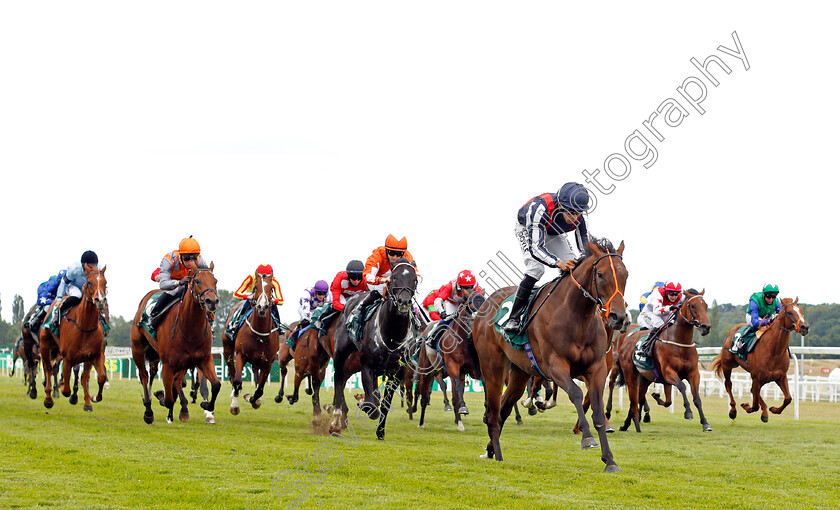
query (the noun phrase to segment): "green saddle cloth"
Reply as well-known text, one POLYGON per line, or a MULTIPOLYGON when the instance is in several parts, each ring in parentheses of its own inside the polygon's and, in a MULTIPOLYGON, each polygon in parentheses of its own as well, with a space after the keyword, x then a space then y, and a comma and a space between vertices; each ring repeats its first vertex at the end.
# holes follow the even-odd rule
POLYGON ((735 349, 729 348, 730 352, 746 362, 747 354, 753 350, 758 340, 755 332, 751 332, 747 333, 750 325, 744 325, 736 331, 733 337, 733 345, 740 340, 741 342, 741 349, 735 349))
MULTIPOLYGON (((521 335, 513 335, 504 331, 504 326, 509 319, 515 296, 515 292, 501 302, 498 309, 494 315, 493 320, 494 327, 498 333, 502 335, 505 340, 518 350, 524 350, 525 345, 529 343, 527 328, 523 331, 521 335)), ((531 308, 530 305, 523 314, 523 318, 528 316, 531 308)), ((532 302, 534 296, 539 289, 535 289, 532 293, 530 301, 532 302)))
POLYGON ((150 323, 150 314, 152 310, 162 294, 163 293, 154 293, 148 300, 139 321, 138 326, 146 330, 151 335, 154 340, 157 340, 157 333, 150 323))
MULTIPOLYGON (((319 318, 328 310, 331 305, 330 303, 327 303, 315 309, 312 313, 309 320, 310 324, 314 329, 314 325, 319 318)), ((326 331, 321 329, 315 328, 322 335, 326 333, 326 331)))
POLYGON ((653 331, 651 331, 646 335, 641 336, 634 346, 633 361, 636 367, 640 371, 649 371, 654 372, 655 364, 653 359, 646 356, 643 352, 642 347, 644 343, 653 331))
POLYGON ((364 324, 376 313, 384 300, 380 299, 370 305, 363 315, 350 314, 346 321, 345 326, 350 339, 358 346, 360 346, 363 332, 364 324))
MULTIPOLYGON (((44 321, 40 328, 49 330, 55 338, 59 338, 60 328, 60 320, 59 316, 60 312, 60 307, 53 307, 53 308, 50 314, 44 321)), ((107 335, 111 329, 110 326, 104 319, 100 318, 100 323, 103 329, 103 333, 107 335)))

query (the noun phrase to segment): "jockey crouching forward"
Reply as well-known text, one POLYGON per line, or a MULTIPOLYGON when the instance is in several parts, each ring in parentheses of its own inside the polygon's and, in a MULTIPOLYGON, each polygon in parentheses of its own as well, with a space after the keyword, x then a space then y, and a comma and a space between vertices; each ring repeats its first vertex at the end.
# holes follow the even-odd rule
POLYGON ((178 250, 168 253, 162 258, 157 279, 160 289, 164 291, 158 299, 150 313, 149 320, 150 326, 156 330, 165 312, 169 306, 184 295, 188 281, 187 277, 190 271, 194 271, 198 269, 209 269, 209 264, 201 257, 199 243, 192 236, 181 240, 178 250))
POLYGON ((458 307, 469 299, 474 292, 482 293, 482 289, 476 285, 476 280, 471 271, 465 270, 459 272, 456 278, 431 293, 424 299, 423 304, 429 310, 431 319, 441 321, 429 334, 429 345, 436 350, 439 337, 438 331, 442 331, 441 327, 447 325, 457 317, 458 307))
MULTIPOLYGON (((59 319, 63 316, 74 306, 80 303, 83 295, 82 289, 87 281, 87 272, 92 271, 99 271, 103 268, 99 265, 98 257, 95 252, 88 250, 83 253, 79 262, 75 262, 66 269, 55 294, 56 298, 53 305, 55 307, 60 307, 59 319)), ((103 314, 102 318, 105 324, 103 328, 106 336, 110 328, 109 312, 106 299, 104 316, 103 314)))
POLYGON ((233 334, 247 315, 247 313, 253 306, 253 299, 255 287, 258 280, 265 278, 270 278, 271 286, 271 292, 268 294, 272 297, 271 308, 271 314, 274 321, 277 325, 281 324, 278 306, 283 305, 283 298, 280 286, 276 279, 274 278, 273 269, 270 264, 261 264, 256 269, 253 275, 249 274, 243 281, 233 294, 235 299, 245 300, 243 305, 235 317, 230 321, 228 334, 229 338, 233 339, 233 334))
POLYGON ((67 271, 62 269, 58 274, 50 277, 47 281, 43 282, 38 286, 37 293, 37 299, 36 303, 37 307, 31 315, 27 324, 31 332, 37 336, 41 324, 46 315, 48 306, 56 299, 58 289, 67 271))
MULTIPOLYGON (((422 282, 422 278, 411 254, 407 250, 407 241, 405 237, 398 240, 393 235, 389 235, 386 239, 385 245, 375 249, 367 259, 363 275, 370 291, 363 301, 351 313, 351 318, 364 317, 363 312, 378 299, 380 299, 390 279, 392 267, 400 258, 404 257, 415 266, 415 271, 418 279, 418 283, 422 282)), ((418 325, 419 319, 411 313, 412 320, 416 329, 421 329, 418 325)))
POLYGON ((338 272, 330 285, 331 305, 314 323, 314 327, 321 332, 326 332, 331 322, 344 308, 348 299, 352 296, 359 293, 368 291, 368 285, 363 276, 365 264, 358 260, 352 260, 347 265, 345 271, 338 272))
POLYGON ((588 210, 590 197, 585 187, 578 183, 570 182, 563 185, 557 193, 546 193, 533 198, 519 209, 515 231, 524 258, 525 268, 525 275, 517 290, 509 319, 503 329, 509 334, 519 334, 523 324, 522 316, 528 303, 532 289, 545 272, 545 266, 560 268, 561 276, 574 269, 577 256, 567 238, 563 234, 574 232, 578 252, 587 255, 588 229, 586 221, 582 214, 588 210))
POLYGON ((651 293, 647 298, 646 303, 639 316, 637 322, 642 328, 651 330, 651 332, 645 339, 642 345, 641 349, 644 355, 649 358, 652 352, 652 347, 655 340, 667 325, 666 321, 670 316, 673 310, 681 305, 684 299, 680 283, 667 282, 664 287, 660 287, 651 293))
POLYGON ((761 328, 769 326, 781 310, 781 301, 777 298, 779 291, 779 286, 771 284, 766 284, 763 288, 762 292, 757 292, 751 295, 749 302, 746 320, 750 326, 745 334, 737 339, 733 345, 731 350, 740 350, 744 344, 744 337, 753 334, 761 328))

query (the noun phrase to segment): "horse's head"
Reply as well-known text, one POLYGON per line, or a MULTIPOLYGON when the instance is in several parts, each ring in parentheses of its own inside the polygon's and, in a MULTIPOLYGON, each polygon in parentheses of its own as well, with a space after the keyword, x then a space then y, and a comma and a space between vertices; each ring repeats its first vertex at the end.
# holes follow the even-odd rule
POLYGON ((628 271, 623 263, 622 256, 625 246, 623 240, 617 250, 614 249, 611 242, 605 239, 587 243, 591 254, 583 263, 592 263, 591 292, 592 298, 599 307, 608 327, 616 331, 623 327, 627 314, 626 304, 623 295, 628 275, 628 271))
POLYGON ((683 318, 687 322, 700 330, 701 336, 705 336, 710 333, 711 325, 708 316, 708 306, 703 297, 705 289, 698 293, 695 289, 689 289, 685 291, 685 299, 680 308, 680 314, 683 318))
POLYGON ((392 266, 390 280, 387 291, 388 297, 398 309, 399 313, 406 314, 411 310, 411 304, 418 282, 414 266, 407 258, 401 258, 392 266))
POLYGON ((105 276, 106 266, 99 270, 90 265, 85 265, 85 272, 87 280, 83 287, 84 297, 93 304, 101 315, 105 315, 107 308, 107 292, 106 288, 107 282, 105 276))
POLYGON ((267 317, 274 301, 272 280, 273 276, 270 274, 261 274, 257 273, 254 286, 254 292, 252 298, 252 307, 256 310, 259 317, 267 317))
POLYGON ((789 298, 785 298, 781 300, 782 309, 776 320, 782 328, 788 331, 794 330, 804 336, 808 334, 809 330, 809 324, 802 313, 801 309, 798 305, 798 296, 794 301, 789 298))
POLYGON ((217 281, 213 273, 214 264, 212 261, 208 270, 200 268, 194 271, 191 270, 189 276, 190 280, 189 287, 190 292, 193 298, 202 308, 208 315, 214 313, 219 302, 216 287, 217 281))

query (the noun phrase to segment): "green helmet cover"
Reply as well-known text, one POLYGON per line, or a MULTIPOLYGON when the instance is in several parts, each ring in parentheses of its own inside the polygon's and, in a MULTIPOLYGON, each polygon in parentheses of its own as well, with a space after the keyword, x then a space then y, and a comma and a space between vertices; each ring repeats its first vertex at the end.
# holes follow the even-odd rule
POLYGON ((778 294, 779 292, 779 288, 777 285, 769 284, 765 284, 763 288, 763 293, 770 293, 772 292, 778 294))

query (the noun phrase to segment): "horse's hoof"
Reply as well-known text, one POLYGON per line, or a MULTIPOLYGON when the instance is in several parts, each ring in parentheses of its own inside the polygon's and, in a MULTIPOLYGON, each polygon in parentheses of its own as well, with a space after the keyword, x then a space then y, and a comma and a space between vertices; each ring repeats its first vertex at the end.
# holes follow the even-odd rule
POLYGON ((599 446, 597 442, 594 437, 587 437, 582 439, 581 444, 581 448, 584 449, 589 449, 594 448, 599 446))
POLYGON ((704 432, 708 432, 712 431, 712 427, 707 423, 705 424, 703 424, 703 430, 704 432))
POLYGON ((532 416, 536 415, 538 412, 536 406, 530 406, 532 407, 528 408, 528 414, 532 416))
POLYGON ((88 404, 86 404, 83 406, 83 410, 86 412, 93 412, 93 406, 88 404))
POLYGON ((240 414, 240 408, 238 407, 231 407, 230 410, 231 414, 235 416, 240 414))
POLYGON ((205 411, 205 423, 208 424, 215 424, 216 422, 213 413, 209 411, 205 411))
POLYGON ((643 423, 650 423, 651 419, 649 414, 647 413, 646 413, 643 418, 643 423))
POLYGON ((734 420, 735 419, 737 415, 737 411, 735 409, 731 409, 729 413, 729 417, 734 420))
POLYGON ((262 399, 260 398, 258 399, 252 399, 251 404, 253 409, 258 409, 261 407, 262 403, 262 399))
POLYGON ((37 391, 33 389, 28 394, 31 400, 32 398, 33 400, 37 398, 37 391))
POLYGON ((190 418, 189 413, 187 412, 181 412, 179 415, 179 420, 182 422, 188 422, 190 418))
POLYGON ((384 431, 381 431, 381 433, 378 429, 376 435, 378 440, 384 440, 385 435, 384 431))
POLYGON ((452 412, 453 410, 452 406, 450 404, 446 403, 444 407, 444 411, 447 412, 452 412))
POLYGON ((479 456, 480 460, 481 459, 487 460, 492 458, 486 452, 479 456))
POLYGON ((305 394, 308 395, 312 395, 313 393, 312 389, 307 388, 306 390, 305 388, 305 394))
POLYGON ((103 399, 102 395, 100 393, 93 398, 93 400, 96 404, 97 403, 101 402, 103 399))
POLYGON ((614 433, 615 431, 615 430, 611 425, 607 425, 609 426, 606 426, 605 431, 607 433, 614 433))
POLYGON ((461 415, 468 415, 469 413, 467 406, 461 406, 458 411, 458 414, 461 415))
POLYGON ((72 405, 76 405, 78 402, 78 396, 76 395, 71 395, 69 399, 69 403, 72 405))
POLYGON ((54 405, 54 401, 50 399, 50 400, 45 399, 44 401, 44 405, 47 409, 51 409, 54 405))
POLYGON ((273 398, 276 403, 281 403, 283 400, 283 395, 279 395, 279 394, 273 398))
POLYGON ((761 421, 765 423, 767 423, 769 419, 767 415, 762 415, 761 417, 761 421))
POLYGON ((517 421, 517 425, 523 425, 524 423, 524 421, 520 419, 518 420, 517 421))
POLYGON ((465 430, 465 426, 462 424, 464 423, 459 422, 457 426, 457 430, 460 432, 464 432, 465 430))
POLYGON ((689 411, 686 411, 684 414, 684 419, 688 420, 692 420, 693 418, 693 413, 689 411))
POLYGON ((173 422, 173 420, 169 417, 168 416, 166 420, 167 424, 172 424, 173 422))
POLYGON ((628 426, 623 426, 619 428, 619 431, 626 432, 628 430, 628 426))
POLYGON ((613 465, 609 465, 605 467, 605 472, 610 473, 616 473, 620 472, 620 467, 614 464, 613 465))
POLYGON ((420 429, 424 429, 425 427, 425 425, 423 424, 418 424, 418 428, 420 429))
POLYGON ((654 392, 656 393, 652 393, 652 398, 658 402, 661 400, 660 395, 661 394, 654 392))
POLYGON ((154 421, 154 417, 153 413, 144 413, 143 419, 146 424, 152 424, 154 421))

